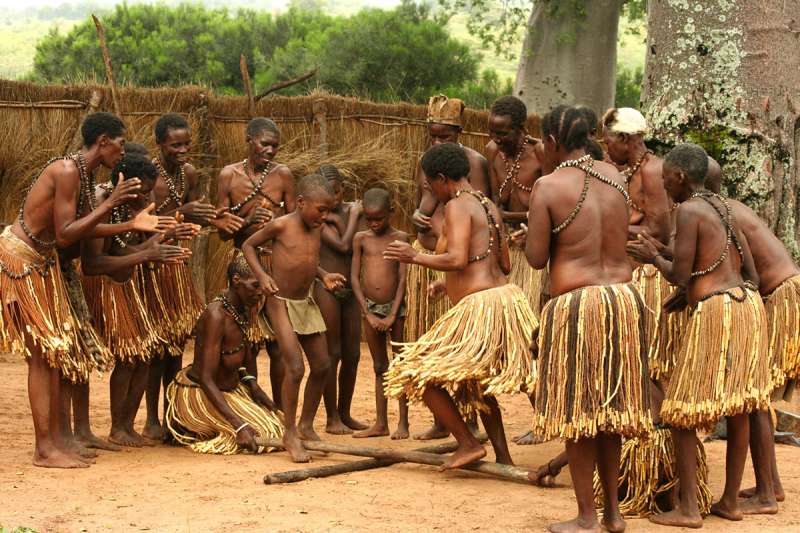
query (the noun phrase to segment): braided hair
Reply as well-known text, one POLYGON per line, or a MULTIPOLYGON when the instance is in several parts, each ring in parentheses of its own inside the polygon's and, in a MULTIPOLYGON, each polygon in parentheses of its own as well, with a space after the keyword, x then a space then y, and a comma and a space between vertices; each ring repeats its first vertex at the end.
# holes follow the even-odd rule
POLYGON ((568 151, 579 149, 590 149, 590 126, 585 113, 580 108, 563 105, 558 105, 543 117, 541 125, 543 136, 553 136, 559 146, 568 151))
POLYGON ((527 109, 523 101, 514 96, 509 95, 498 98, 491 106, 490 113, 496 116, 510 116, 512 123, 512 127, 517 128, 523 128, 527 119, 527 109))

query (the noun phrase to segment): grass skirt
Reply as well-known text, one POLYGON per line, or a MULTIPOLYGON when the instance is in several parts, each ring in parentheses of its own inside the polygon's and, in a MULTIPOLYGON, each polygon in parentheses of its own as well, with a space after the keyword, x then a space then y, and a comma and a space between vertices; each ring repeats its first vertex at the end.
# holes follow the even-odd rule
MULTIPOLYGON (((180 443, 199 453, 231 455, 245 450, 236 445, 236 431, 216 409, 198 384, 194 382, 186 375, 188 367, 180 371, 167 390, 168 404, 166 423, 173 437, 180 443)), ((283 425, 277 413, 269 411, 253 401, 246 386, 239 384, 236 389, 222 393, 225 400, 234 413, 253 428, 260 437, 280 439, 283 434, 283 425)))
POLYGON ((551 299, 544 307, 538 341, 538 382, 533 395, 534 413, 532 428, 534 434, 546 441, 556 437, 571 440, 595 436, 599 432, 617 433, 627 437, 636 437, 647 433, 652 429, 647 358, 648 342, 645 320, 646 311, 640 294, 632 283, 603 286, 590 286, 577 289, 551 299))
MULTIPOLYGON (((448 297, 428 298, 428 286, 431 282, 444 279, 444 273, 415 264, 409 264, 407 268, 406 287, 406 305, 407 311, 404 329, 404 338, 408 341, 415 341, 427 332, 439 318, 443 316, 450 308, 450 303, 448 297)), ((417 251, 424 254, 433 254, 420 244, 416 239, 412 246, 417 251)))
MULTIPOLYGON (((619 480, 619 500, 620 512, 627 517, 644 517, 673 510, 671 492, 677 488, 679 481, 676 462, 676 453, 670 430, 662 427, 651 433, 648 437, 627 439, 622 445, 619 480)), ((709 515, 712 500, 712 494, 708 482, 708 470, 705 451, 702 443, 698 438, 697 445, 697 477, 699 509, 702 515, 709 515)), ((603 507, 604 497, 598 473, 594 472, 595 505, 599 508, 603 507)))
POLYGON ((436 384, 451 393, 463 415, 486 409, 482 397, 533 389, 536 367, 532 360, 529 347, 537 322, 524 293, 516 285, 508 284, 473 293, 465 297, 434 323, 431 329, 414 342, 399 343, 396 355, 384 377, 386 395, 399 398, 404 395, 411 401, 420 401, 427 386, 436 384))
POLYGON ((509 276, 509 282, 514 284, 521 288, 528 299, 530 305, 537 319, 537 321, 540 317, 540 312, 542 308, 542 293, 547 275, 547 269, 538 270, 531 267, 528 262, 523 249, 513 245, 509 246, 511 269, 509 276))
POLYGON ((770 358, 772 369, 773 389, 782 386, 787 379, 800 379, 800 274, 786 280, 771 293, 765 300, 765 307, 769 331, 770 358))
POLYGON ((758 293, 746 288, 733 288, 699 302, 692 313, 677 356, 675 369, 669 381, 661 411, 662 423, 685 429, 713 427, 719 418, 767 408, 771 389, 767 326, 765 309, 758 293))
POLYGON ((662 309, 659 313, 658 320, 655 331, 655 335, 651 344, 648 358, 650 367, 650 376, 654 381, 667 382, 675 366, 676 356, 681 344, 681 339, 688 326, 690 313, 688 308, 679 311, 668 313, 662 309))
POLYGON ((105 344, 118 361, 129 363, 137 361, 149 362, 155 348, 164 342, 157 334, 133 279, 120 283, 106 276, 84 276, 82 280, 84 293, 91 312, 95 328, 105 344))

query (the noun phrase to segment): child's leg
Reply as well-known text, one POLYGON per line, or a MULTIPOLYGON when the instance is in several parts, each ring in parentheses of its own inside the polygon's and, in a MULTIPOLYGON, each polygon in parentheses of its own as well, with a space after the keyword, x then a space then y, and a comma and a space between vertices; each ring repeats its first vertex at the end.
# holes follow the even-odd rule
POLYGON ((266 351, 270 361, 270 370, 269 370, 272 394, 273 401, 278 408, 282 410, 281 405, 281 389, 284 377, 284 373, 283 364, 281 360, 278 342, 271 341, 266 344, 266 351))
POLYGON ((66 450, 77 455, 82 460, 91 463, 93 458, 97 456, 96 452, 91 451, 77 440, 73 425, 73 413, 77 413, 80 402, 77 398, 78 394, 78 389, 82 386, 74 384, 63 378, 61 385, 60 422, 61 431, 60 434, 61 440, 66 450))
POLYGON ((355 433, 353 436, 357 438, 383 436, 389 436, 387 408, 387 400, 384 393, 383 386, 383 376, 389 365, 386 342, 386 333, 378 331, 371 327, 369 323, 365 321, 364 331, 366 339, 373 361, 373 365, 375 377, 375 392, 376 420, 373 426, 363 431, 355 433))
POLYGON ((778 510, 775 489, 776 484, 773 478, 773 465, 776 460, 771 416, 767 409, 750 413, 750 449, 756 481, 756 485, 751 494, 747 495, 748 499, 739 506, 743 514, 775 514, 778 510))
POLYGON ((486 455, 485 449, 469 430, 451 397, 444 389, 434 386, 428 386, 423 393, 423 399, 425 403, 435 416, 442 422, 445 427, 457 440, 459 447, 440 468, 440 470, 455 468, 477 461, 486 455))
POLYGON ((480 416, 493 447, 496 457, 496 462, 503 464, 513 464, 508 447, 502 421, 502 415, 495 397, 490 396, 486 396, 483 401, 489 406, 489 413, 480 412, 480 416))
POLYGON ((113 443, 123 446, 138 447, 142 445, 140 441, 128 433, 126 404, 131 390, 131 383, 136 366, 131 363, 117 361, 110 377, 110 393, 111 427, 108 439, 113 443))
POLYGON ((120 447, 114 444, 107 442, 93 434, 91 429, 89 412, 90 404, 90 386, 88 380, 86 383, 75 385, 73 391, 73 397, 74 433, 76 441, 81 445, 87 448, 93 448, 111 451, 119 451, 120 447))
POLYGON ((725 488, 719 501, 712 505, 711 510, 712 514, 731 520, 740 520, 744 517, 738 507, 737 499, 742 477, 749 444, 749 414, 745 414, 727 417, 726 475, 725 488))
POLYGON ((351 297, 340 305, 341 313, 341 367, 339 373, 339 385, 338 408, 340 417, 343 423, 352 430, 366 430, 366 424, 353 418, 350 411, 356 383, 361 347, 361 312, 360 307, 355 297, 351 297))
POLYGON ((672 437, 675 445, 679 482, 679 502, 677 507, 671 511, 650 516, 650 521, 663 525, 694 528, 702 527, 703 520, 699 510, 697 498, 697 453, 698 453, 696 432, 692 430, 680 429, 672 429, 672 437))
POLYGON ((160 394, 162 378, 164 375, 166 361, 169 357, 168 353, 159 353, 154 355, 149 366, 147 381, 145 398, 146 404, 146 422, 142 434, 143 436, 160 442, 164 436, 164 430, 160 422, 159 414, 160 394))
MULTIPOLYGON (((399 416, 398 425, 396 430, 391 437, 394 440, 406 439, 409 437, 408 404, 407 399, 403 396, 398 400, 399 410, 399 416)), ((394 343, 404 342, 405 317, 397 318, 391 329, 391 338, 394 343)), ((393 355, 395 349, 393 345, 392 349, 393 355)))
POLYGON ((621 449, 621 436, 616 434, 599 433, 597 437, 597 468, 604 492, 604 506, 602 523, 609 532, 618 533, 625 530, 626 524, 619 510, 619 473, 621 449))
POLYGON ((549 531, 556 533, 569 532, 600 531, 600 526, 598 522, 594 504, 593 478, 597 455, 597 438, 584 438, 577 441, 566 440, 566 449, 571 476, 578 507, 578 516, 572 520, 549 525, 549 531))
POLYGON ((326 337, 322 333, 318 334, 300 336, 299 340, 309 362, 310 371, 304 392, 303 403, 300 420, 298 424, 298 433, 303 440, 321 440, 313 428, 314 419, 331 370, 327 347, 326 337))
POLYGON ((314 283, 314 296, 324 320, 326 328, 325 334, 331 370, 324 388, 324 400, 326 415, 326 432, 333 434, 347 434, 352 432, 341 420, 337 403, 338 370, 341 357, 342 334, 341 327, 341 311, 339 301, 328 291, 323 288, 320 283, 314 283))
POLYGON ((134 422, 140 406, 147 382, 149 363, 139 361, 134 366, 127 397, 124 406, 124 423, 128 434, 139 440, 145 446, 153 445, 142 437, 134 428, 134 422))

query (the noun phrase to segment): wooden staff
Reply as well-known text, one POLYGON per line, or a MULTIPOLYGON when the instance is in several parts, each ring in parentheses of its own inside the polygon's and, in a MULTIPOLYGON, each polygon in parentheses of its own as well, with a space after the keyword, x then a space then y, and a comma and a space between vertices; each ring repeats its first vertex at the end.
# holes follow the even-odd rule
MULTIPOLYGON (((377 459, 389 459, 397 461, 440 466, 444 464, 446 459, 436 454, 416 451, 409 451, 348 445, 317 441, 304 441, 303 445, 306 450, 338 453, 357 456, 370 457, 377 459)), ((501 478, 533 485, 534 484, 528 477, 529 472, 519 467, 483 461, 477 461, 459 468, 479 472, 501 478)), ((283 442, 278 439, 255 438, 256 443, 261 446, 277 448, 283 448, 283 442)))
MULTIPOLYGON (((321 478, 341 474, 390 466, 401 461, 390 459, 377 459, 373 458, 333 465, 329 465, 295 470, 273 474, 264 475, 264 484, 270 484, 291 483, 305 480, 311 478, 321 478)), ((443 444, 420 448, 413 451, 439 454, 451 453, 456 450, 459 445, 455 442, 450 442, 443 444)))
POLYGON ((95 24, 100 43, 105 69, 107 80, 111 90, 112 100, 115 113, 117 116, 121 116, 119 103, 117 95, 117 89, 112 66, 110 54, 108 47, 104 28, 96 15, 92 14, 92 18, 95 24))
POLYGON ((248 108, 251 119, 256 116, 256 107, 248 68, 245 55, 241 53, 240 58, 240 70, 243 81, 244 88, 248 99, 248 108))

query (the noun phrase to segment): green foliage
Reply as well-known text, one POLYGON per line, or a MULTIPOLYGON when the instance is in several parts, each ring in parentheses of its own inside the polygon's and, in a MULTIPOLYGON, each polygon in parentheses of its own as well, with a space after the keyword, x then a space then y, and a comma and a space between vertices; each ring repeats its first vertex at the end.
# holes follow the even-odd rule
POLYGON ((640 66, 633 69, 628 68, 623 65, 618 64, 616 76, 615 107, 629 107, 640 108, 641 89, 643 78, 643 70, 640 66))
POLYGON ((511 94, 513 93, 513 84, 511 78, 501 78, 495 70, 491 69, 485 69, 478 80, 469 82, 463 87, 456 87, 445 89, 444 93, 453 97, 461 98, 469 106, 478 109, 486 109, 490 108, 492 103, 500 96, 511 94))
POLYGON ((0 525, 0 533, 38 533, 37 531, 31 528, 26 527, 22 526, 16 527, 12 529, 7 529, 3 526, 0 525))

